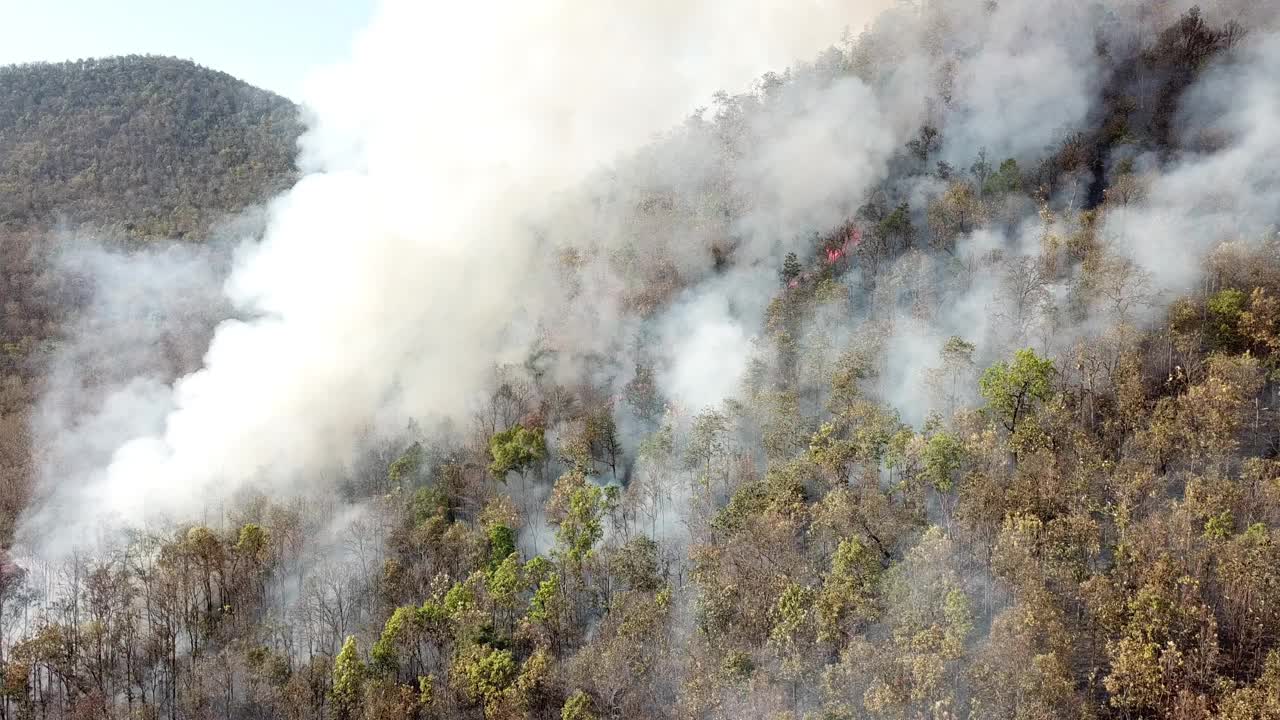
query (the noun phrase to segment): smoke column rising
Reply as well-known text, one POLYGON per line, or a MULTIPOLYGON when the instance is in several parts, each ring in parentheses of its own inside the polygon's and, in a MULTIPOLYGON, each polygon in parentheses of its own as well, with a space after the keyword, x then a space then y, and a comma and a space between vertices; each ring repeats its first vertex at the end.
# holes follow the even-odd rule
POLYGON ((527 222, 590 170, 668 129, 718 89, 740 87, 759 74, 813 53, 836 40, 830 33, 867 21, 877 8, 840 2, 723 0, 696 4, 675 1, 421 3, 389 0, 354 45, 351 61, 318 74, 306 91, 310 130, 301 141, 303 180, 271 204, 265 239, 243 252, 224 289, 240 317, 220 324, 199 370, 174 383, 163 422, 118 448, 107 467, 73 478, 61 478, 24 521, 20 536, 44 545, 73 541, 101 521, 137 523, 156 513, 181 515, 244 484, 287 486, 349 461, 369 432, 402 427, 406 419, 459 417, 496 360, 521 356, 529 336, 512 318, 532 326, 546 309, 552 280, 534 271, 544 250, 527 222))

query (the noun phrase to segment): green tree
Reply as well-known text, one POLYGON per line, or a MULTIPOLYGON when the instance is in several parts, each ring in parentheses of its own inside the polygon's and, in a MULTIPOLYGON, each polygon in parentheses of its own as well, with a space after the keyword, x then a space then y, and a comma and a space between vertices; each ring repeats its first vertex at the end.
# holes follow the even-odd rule
POLYGON ((880 554, 872 550, 860 538, 848 538, 840 542, 831 560, 831 566, 816 600, 819 639, 825 642, 845 641, 860 629, 878 617, 877 593, 882 570, 880 554))
POLYGON ((425 453, 420 443, 415 442, 398 458, 388 467, 388 478, 389 484, 392 489, 403 487, 406 482, 412 481, 422 466, 425 453))
POLYGON ((557 522, 556 538, 561 555, 573 566, 580 566, 583 561, 591 556, 595 545, 603 535, 603 526, 601 520, 604 513, 603 501, 604 494, 601 488, 582 479, 572 480, 570 486, 563 490, 568 495, 564 513, 557 522))
POLYGON ((1046 400, 1050 396, 1054 366, 1052 361, 1038 357, 1032 349, 1026 348, 1016 352, 1012 362, 1002 361, 988 368, 980 379, 980 390, 987 403, 987 409, 1011 434, 1016 433, 1018 424, 1037 402, 1046 400))
POLYGON ((337 717, 341 720, 348 720, 355 717, 360 706, 366 671, 365 665, 360 658, 355 636, 348 636, 334 661, 333 680, 331 694, 337 717))
POLYGON ((937 432, 928 439, 923 449, 923 476, 938 493, 949 493, 955 485, 955 476, 962 466, 966 451, 960 440, 950 433, 944 432, 937 432))
POLYGON ((983 185, 983 191, 985 195, 1001 195, 1017 191, 1021 188, 1022 180, 1020 171, 1016 161, 1010 158, 1003 161, 997 171, 989 176, 983 185))
POLYGON ((1245 311, 1246 296, 1242 291, 1234 288, 1229 288, 1220 291, 1209 298, 1207 304, 1210 324, 1209 333, 1215 348, 1231 352, 1237 352, 1244 348, 1244 339, 1239 328, 1241 318, 1245 311))
POLYGON ((597 716, 591 710, 592 704, 590 696, 578 689, 564 703, 561 714, 561 720, 597 720, 597 716))
POLYGON ((495 569, 516 551, 516 534, 514 530, 506 525, 498 523, 492 523, 488 529, 489 556, 488 565, 490 570, 495 569))
POLYGON ((490 460, 489 471, 501 480, 509 473, 514 471, 524 473, 529 467, 547 457, 544 432, 541 428, 527 428, 517 424, 506 430, 494 434, 489 441, 490 460))
POLYGON ((375 642, 371 650, 371 671, 376 674, 393 676, 401 670, 400 648, 406 640, 415 636, 420 630, 424 620, 419 609, 410 605, 396 608, 387 620, 379 640, 375 642))
POLYGON ((502 693, 510 687, 517 677, 518 666, 510 650, 500 650, 482 644, 471 646, 456 656, 452 669, 452 675, 455 686, 462 690, 470 701, 487 707, 493 705, 501 699, 502 693))

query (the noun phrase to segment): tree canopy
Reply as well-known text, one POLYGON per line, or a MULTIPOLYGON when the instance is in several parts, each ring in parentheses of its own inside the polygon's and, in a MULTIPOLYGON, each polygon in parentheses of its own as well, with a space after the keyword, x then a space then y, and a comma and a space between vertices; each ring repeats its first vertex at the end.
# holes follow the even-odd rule
MULTIPOLYGON (((1217 208, 1250 187, 1217 187, 1192 208, 1165 199, 1159 218, 1209 212, 1169 254, 1203 248, 1192 282, 1161 283, 1124 248, 1146 198, 1239 128, 1183 133, 1187 102, 1244 103, 1250 98, 1188 90, 1246 62, 1232 16, 1146 3, 1136 17, 1090 10, 1082 67, 1097 106, 1045 145, 1039 113, 1015 148, 972 136, 972 116, 1005 116, 1017 99, 985 91, 1036 51, 1020 14, 998 61, 957 70, 975 51, 971 34, 1013 0, 971 4, 923 3, 740 95, 718 94, 714 106, 605 173, 607 189, 579 201, 617 224, 548 235, 548 262, 579 317, 546 319, 527 361, 501 365, 465 414, 352 439, 341 466, 247 489, 200 516, 146 526, 28 568, 0 542, 0 719, 473 720, 737 720, 1280 718, 1280 235, 1244 236, 1217 208), (914 117, 858 194, 814 180, 813 162, 782 180, 822 194, 827 212, 769 213, 778 197, 742 194, 742 178, 774 172, 777 157, 803 156, 813 137, 843 131, 866 106, 905 94, 914 117), (735 283, 727 314, 762 320, 738 349, 692 354, 698 364, 742 370, 730 396, 703 408, 677 390, 685 366, 667 312, 696 304, 699 290, 735 283), (771 124, 793 115, 829 120, 773 141, 771 124), (859 99, 814 115, 809 87, 859 99), (600 328, 618 316, 644 329, 612 344, 600 328), (754 243, 777 251, 767 264, 741 262, 754 243), (705 260, 707 284, 690 279, 705 260)), ((0 193, 4 246, 0 359, 0 538, 27 506, 27 479, 39 472, 56 481, 83 457, 45 457, 29 436, 45 416, 34 411, 63 323, 92 297, 50 270, 46 221, 57 212, 119 230, 126 245, 200 234, 217 214, 260 201, 292 177, 293 108, 193 64, 146 57, 0 70, 0 193)), ((72 400, 99 400, 84 386, 72 400)))

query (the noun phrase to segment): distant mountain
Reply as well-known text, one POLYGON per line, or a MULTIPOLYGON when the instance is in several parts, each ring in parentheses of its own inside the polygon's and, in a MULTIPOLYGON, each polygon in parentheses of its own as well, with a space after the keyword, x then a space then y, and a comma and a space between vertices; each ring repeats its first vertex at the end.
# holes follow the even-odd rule
POLYGON ((294 175, 295 144, 302 128, 293 102, 224 74, 181 59, 151 56, 130 56, 50 64, 32 64, 0 68, 0 223, 88 222, 115 230, 132 239, 197 238, 215 218, 259 202, 285 187, 294 175))
POLYGON ((297 108, 291 101, 222 73, 179 59, 148 55, 0 67, 0 543, 7 537, 13 517, 25 502, 32 471, 30 419, 51 355, 66 322, 91 296, 87 281, 52 264, 57 226, 94 228, 111 240, 134 246, 163 239, 199 241, 211 225, 250 206, 263 202, 293 182, 296 141, 301 131, 297 108))

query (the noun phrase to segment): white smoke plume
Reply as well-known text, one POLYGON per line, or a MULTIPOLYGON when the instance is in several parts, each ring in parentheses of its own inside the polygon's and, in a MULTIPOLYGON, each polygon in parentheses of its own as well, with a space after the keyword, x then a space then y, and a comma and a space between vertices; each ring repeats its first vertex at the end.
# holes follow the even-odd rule
MULTIPOLYGON (((1279 205, 1280 169, 1272 159, 1280 152, 1280 89, 1274 80, 1280 69, 1280 36, 1265 34, 1252 39, 1236 57, 1209 70, 1189 92, 1180 107, 1183 154, 1171 166, 1150 171, 1148 187, 1140 201, 1109 214, 1106 230, 1112 243, 1152 273, 1159 287, 1179 291, 1188 290, 1201 275, 1205 254, 1219 242, 1233 240, 1255 242, 1276 231, 1280 218, 1279 205)), ((1147 166, 1159 161, 1148 159, 1147 166)))
MULTIPOLYGON (((78 446, 112 457, 56 468, 19 531, 27 542, 67 542, 105 517, 132 524, 156 513, 180 515, 247 485, 272 491, 310 484, 353 463, 370 439, 398 434, 409 421, 462 420, 498 364, 522 365, 534 348, 550 349, 552 378, 620 390, 639 359, 633 348, 645 337, 663 395, 693 412, 717 403, 741 385, 786 251, 812 252, 808 232, 826 232, 855 215, 871 192, 909 204, 923 246, 926 207, 948 187, 930 166, 941 160, 963 175, 983 148, 994 167, 1008 157, 1029 173, 1073 132, 1096 125, 1110 67, 1101 52, 1126 58, 1181 13, 1137 0, 1062 4, 1048 0, 948 0, 894 4, 859 41, 822 53, 812 66, 791 65, 839 41, 842 27, 860 27, 890 3, 756 0, 522 3, 494 0, 460 6, 387 0, 346 63, 318 74, 306 93, 310 129, 301 143, 302 181, 270 205, 267 231, 239 255, 224 292, 237 317, 220 325, 198 370, 167 388, 153 378, 122 385, 114 401, 44 429, 55 456, 74 456, 78 446), (922 172, 901 172, 905 145, 928 122, 942 133, 922 172), (711 97, 716 90, 742 91, 761 73, 790 65, 786 76, 765 76, 748 94, 711 97)), ((1064 327, 1045 308, 1064 306, 1065 285, 1038 287, 1026 314, 1000 316, 1045 228, 1024 193, 1019 202, 995 208, 1001 220, 960 238, 953 254, 917 248, 876 279, 874 296, 861 297, 859 272, 845 276, 855 313, 800 340, 836 357, 857 332, 883 332, 881 394, 915 424, 932 402, 921 380, 950 334, 975 342, 979 367, 1023 342, 1055 350, 1090 332, 1090 321, 1064 327), (909 306, 920 300, 936 311, 917 318, 909 306)), ((1177 123, 1185 151, 1173 159, 1139 155, 1135 167, 1150 174, 1146 199, 1105 216, 1102 234, 1153 275, 1157 290, 1186 285, 1207 246, 1225 234, 1261 233, 1275 207, 1275 171, 1266 163, 1276 150, 1275 40, 1264 35, 1231 65, 1208 72, 1185 99, 1177 123)), ((1055 179, 1063 190, 1046 200, 1056 209, 1079 209, 1097 168, 1055 179)), ((1258 20, 1268 12, 1254 8, 1237 19, 1258 20)))
MULTIPOLYGON (((519 359, 559 296, 550 248, 532 228, 558 196, 598 166, 639 147, 722 88, 741 87, 758 74, 813 54, 845 26, 864 23, 875 5, 817 0, 787 1, 532 3, 492 0, 461 5, 388 0, 355 44, 350 61, 318 75, 306 92, 310 129, 302 141, 303 180, 271 204, 265 237, 240 256, 224 290, 239 317, 219 325, 199 370, 176 381, 171 392, 131 394, 150 403, 133 414, 147 429, 122 444, 105 467, 50 479, 19 532, 26 543, 74 542, 96 522, 136 522, 156 513, 180 514, 247 484, 284 488, 350 462, 369 435, 400 428, 409 419, 461 416, 497 361, 519 359)), ((804 198, 781 196, 776 222, 814 211, 804 198)), ((775 192, 794 192, 793 177, 767 165, 757 169, 775 192)), ((810 125, 803 109, 794 142, 839 129, 810 125)), ((69 435, 95 434, 93 425, 70 423, 69 435)))

